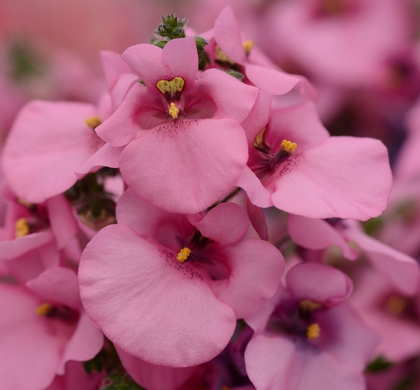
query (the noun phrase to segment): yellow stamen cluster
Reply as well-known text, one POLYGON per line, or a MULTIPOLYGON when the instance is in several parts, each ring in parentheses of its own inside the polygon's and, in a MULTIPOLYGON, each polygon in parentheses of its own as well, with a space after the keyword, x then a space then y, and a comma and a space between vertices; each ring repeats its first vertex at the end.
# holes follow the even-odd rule
POLYGON ((223 62, 228 63, 232 65, 234 64, 234 61, 231 60, 221 48, 219 45, 216 45, 215 50, 215 56, 217 60, 223 62))
POLYGON ((254 42, 252 40, 248 40, 244 42, 243 43, 243 48, 246 54, 248 55, 252 49, 254 45, 254 42))
POLYGON ((266 127, 265 126, 256 137, 254 143, 254 147, 258 148, 264 145, 264 136, 266 129, 266 127))
POLYGON ((305 313, 311 313, 318 309, 322 308, 322 304, 319 303, 308 299, 306 299, 299 302, 299 304, 300 310, 305 313))
POLYGON ((182 92, 183 88, 184 88, 185 82, 183 78, 179 77, 176 77, 171 80, 159 80, 156 84, 156 86, 163 95, 168 94, 172 97, 178 92, 182 92))
POLYGON ((26 218, 21 218, 17 220, 15 224, 15 236, 17 237, 21 237, 29 234, 30 232, 30 227, 28 223, 26 218))
POLYGON ((97 116, 95 116, 85 119, 85 123, 90 127, 93 129, 94 129, 100 125, 102 124, 102 123, 101 119, 97 116))
POLYGON ((173 119, 177 119, 178 118, 179 110, 175 105, 174 103, 170 103, 169 114, 173 119))
POLYGON ((308 339, 315 339, 319 337, 320 335, 321 330, 320 326, 316 323, 314 323, 308 326, 306 334, 308 339))
POLYGON ((386 310, 390 313, 397 316, 400 315, 404 312, 408 305, 408 300, 405 298, 401 296, 393 295, 395 296, 390 297, 386 303, 386 310))
POLYGON ((17 202, 20 204, 28 208, 30 208, 34 205, 32 203, 28 202, 21 198, 19 198, 18 197, 17 202))
POLYGON ((184 247, 179 252, 177 256, 177 260, 181 262, 181 263, 187 260, 189 257, 191 253, 191 249, 184 247))
POLYGON ((291 154, 296 150, 297 146, 297 144, 293 142, 287 140, 283 140, 280 146, 280 150, 289 154, 291 154))
POLYGON ((35 309, 36 314, 40 316, 46 316, 52 311, 53 307, 51 304, 47 303, 43 303, 35 309))
POLYGON ((346 4, 345 0, 324 0, 322 6, 323 11, 327 14, 330 15, 337 15, 343 13, 346 9, 346 4))

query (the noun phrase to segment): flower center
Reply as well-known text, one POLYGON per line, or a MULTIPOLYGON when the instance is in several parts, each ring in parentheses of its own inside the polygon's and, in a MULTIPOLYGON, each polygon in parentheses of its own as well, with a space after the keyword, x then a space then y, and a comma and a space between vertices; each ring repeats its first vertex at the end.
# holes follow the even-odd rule
POLYGON ((278 164, 282 162, 292 155, 296 151, 297 143, 284 139, 281 143, 277 152, 268 145, 266 144, 264 139, 267 128, 264 128, 256 137, 253 145, 255 149, 250 150, 250 154, 249 165, 254 172, 261 180, 266 177, 271 175, 272 171, 274 171, 278 164))
POLYGON ((30 227, 28 223, 26 218, 21 218, 17 220, 15 224, 15 236, 18 237, 22 237, 29 234, 30 232, 30 227))
POLYGON ((252 49, 254 45, 254 42, 252 40, 248 40, 244 42, 243 43, 243 48, 247 56, 248 54, 249 56, 249 54, 252 49))
POLYGON ((306 335, 308 339, 315 339, 319 337, 320 335, 321 330, 320 326, 316 323, 311 323, 307 328, 307 330, 306 335))
POLYGON ((160 80, 155 84, 158 89, 165 97, 168 101, 179 100, 180 95, 183 90, 185 83, 184 79, 180 77, 175 77, 171 80, 160 80))
POLYGON ((37 315, 42 316, 48 316, 48 314, 52 311, 53 307, 53 306, 48 303, 43 303, 37 307, 35 311, 37 315))
POLYGON ((189 247, 183 247, 179 252, 177 256, 177 260, 182 263, 188 259, 191 253, 191 249, 187 248, 189 247))
POLYGON ((323 9, 325 13, 332 15, 338 14, 342 13, 345 8, 345 2, 342 0, 324 0, 322 6, 323 9))
POLYGON ((85 123, 90 127, 93 129, 94 129, 103 123, 99 117, 100 116, 92 116, 94 117, 87 118, 85 119, 85 123))
POLYGON ((221 48, 219 45, 216 45, 215 48, 215 54, 216 60, 222 62, 222 63, 226 63, 232 65, 234 65, 234 61, 231 60, 228 56, 221 48))
POLYGON ((386 310, 390 313, 396 316, 398 316, 402 314, 407 308, 409 303, 407 299, 401 296, 395 295, 394 295, 390 297, 386 303, 386 310))
POLYGON ((44 302, 38 306, 35 310, 36 314, 43 317, 60 319, 67 322, 77 322, 79 315, 75 310, 64 305, 51 305, 50 303, 44 302))
POLYGON ((169 104, 171 105, 170 106, 168 112, 174 120, 178 118, 179 110, 175 105, 173 102, 169 104))
POLYGON ((306 299, 299 301, 299 308, 301 312, 307 315, 308 315, 317 310, 323 307, 322 304, 319 303, 315 301, 307 299, 306 299))

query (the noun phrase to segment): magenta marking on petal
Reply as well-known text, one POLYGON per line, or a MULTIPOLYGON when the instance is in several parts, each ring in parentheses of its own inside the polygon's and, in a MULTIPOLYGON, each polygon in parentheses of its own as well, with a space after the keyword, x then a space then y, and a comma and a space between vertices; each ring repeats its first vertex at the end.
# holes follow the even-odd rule
POLYGON ((173 268, 183 274, 184 278, 191 279, 195 279, 199 280, 204 281, 204 277, 189 264, 182 263, 177 260, 175 254, 164 248, 159 248, 161 258, 165 260, 166 264, 165 266, 173 268))
POLYGON ((297 169, 299 161, 304 157, 303 154, 298 154, 291 156, 281 163, 280 168, 277 173, 277 177, 280 177, 286 174, 290 173, 296 169, 297 169))

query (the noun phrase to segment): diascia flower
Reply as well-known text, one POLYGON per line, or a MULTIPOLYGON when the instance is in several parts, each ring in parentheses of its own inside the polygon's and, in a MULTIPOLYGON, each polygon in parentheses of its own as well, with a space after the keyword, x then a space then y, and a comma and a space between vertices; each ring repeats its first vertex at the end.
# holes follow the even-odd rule
POLYGON ((367 138, 360 139, 352 137, 330 137, 318 118, 314 104, 310 101, 295 106, 273 109, 267 125, 249 146, 249 155, 248 168, 244 170, 237 184, 245 190, 251 202, 260 207, 274 206, 287 212, 312 218, 328 218, 337 217, 364 220, 378 215, 385 209, 392 182, 386 147, 378 140, 367 138))
POLYGON ((25 390, 30 389, 44 389, 52 382, 56 374, 64 375, 66 362, 70 360, 85 361, 93 358, 99 351, 103 344, 103 335, 86 314, 81 305, 77 277, 74 271, 63 267, 52 267, 45 271, 36 278, 29 281, 25 286, 6 283, 0 283, 0 306, 2 314, 0 318, 0 339, 2 347, 0 351, 0 388, 5 389, 25 390))
POLYGON ((101 166, 117 167, 120 150, 104 143, 97 135, 95 130, 100 123, 110 116, 122 99, 128 88, 137 78, 117 54, 110 52, 103 52, 102 59, 107 87, 97 107, 91 104, 75 102, 33 100, 24 106, 17 117, 7 140, 2 158, 4 174, 12 190, 21 198, 32 203, 40 203, 65 191, 74 184, 79 177, 101 166))
POLYGON ((210 206, 233 187, 246 164, 248 156, 246 137, 240 123, 247 118, 257 99, 259 92, 257 88, 245 85, 230 75, 217 69, 210 69, 198 75, 198 57, 194 38, 170 40, 163 49, 152 45, 142 44, 131 47, 124 52, 123 58, 134 70, 145 84, 138 83, 133 86, 115 113, 97 129, 97 134, 114 147, 127 145, 120 157, 120 168, 123 179, 142 199, 157 206, 173 212, 188 213, 200 212, 210 206))
POLYGON ((82 299, 86 312, 116 346, 132 355, 150 363, 174 367, 183 367, 195 365, 208 361, 220 353, 228 343, 236 327, 236 319, 251 315, 260 305, 274 294, 284 270, 284 261, 280 252, 268 242, 254 239, 243 239, 249 228, 249 221, 240 207, 232 203, 223 203, 208 212, 205 216, 172 214, 142 201, 129 189, 121 198, 117 206, 117 219, 119 223, 102 229, 87 246, 82 256, 79 272, 82 299))
POLYGON ((245 321, 256 331, 245 351, 246 368, 250 379, 257 389, 262 390, 276 389, 285 390, 324 389, 329 390, 361 390, 365 388, 362 372, 378 341, 378 337, 373 331, 366 327, 360 318, 344 300, 350 295, 353 286, 351 280, 337 269, 314 263, 302 263, 293 267, 286 276, 286 287, 280 286, 275 296, 264 304, 259 311, 245 321))

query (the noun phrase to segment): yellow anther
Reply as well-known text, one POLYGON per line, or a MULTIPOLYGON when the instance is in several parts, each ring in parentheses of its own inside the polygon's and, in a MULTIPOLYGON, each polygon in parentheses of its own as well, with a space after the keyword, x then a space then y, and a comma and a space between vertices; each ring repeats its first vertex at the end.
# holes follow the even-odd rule
POLYGON ((296 150, 297 146, 297 144, 293 142, 287 140, 283 140, 280 146, 280 150, 289 154, 291 154, 296 150))
POLYGON ((230 387, 226 385, 225 385, 220 389, 223 390, 230 390, 230 387))
POLYGON ((176 119, 178 118, 179 110, 175 105, 174 103, 170 103, 169 114, 173 117, 171 118, 176 119))
POLYGON ((191 249, 184 247, 179 252, 177 256, 177 260, 181 262, 182 262, 186 261, 189 257, 191 253, 191 249))
POLYGON ((252 49, 254 45, 254 42, 252 40, 248 40, 244 42, 243 43, 243 48, 246 54, 248 55, 252 49))
POLYGON ((386 307, 387 311, 396 316, 401 315, 407 307, 408 305, 408 300, 405 298, 401 296, 393 295, 395 296, 390 297, 386 303, 386 307))
POLYGON ((100 125, 103 123, 99 117, 99 116, 95 116, 85 119, 85 123, 90 127, 93 129, 94 129, 100 125))
POLYGON ((48 303, 43 303, 35 309, 36 314, 40 316, 46 316, 52 311, 53 307, 53 306, 48 303))
POLYGON ((308 299, 306 299, 299 302, 299 306, 302 312, 306 313, 310 313, 323 307, 322 304, 319 303, 308 299))
POLYGON ((258 148, 264 145, 264 136, 266 129, 266 127, 264 127, 260 133, 256 136, 254 143, 254 147, 258 148))
POLYGON ((29 234, 30 232, 30 226, 29 226, 26 218, 21 218, 17 220, 15 224, 15 236, 17 237, 21 237, 29 234))
POLYGON ((216 45, 215 50, 215 56, 218 61, 225 62, 233 65, 234 64, 234 60, 233 62, 220 47, 219 45, 216 45))
POLYGON ((306 334, 308 339, 314 339, 319 337, 320 335, 321 329, 317 323, 313 323, 307 327, 307 331, 306 334))
POLYGON ((347 9, 345 0, 324 0, 322 4, 322 9, 326 14, 331 15, 337 15, 343 13, 347 9))
POLYGON ((173 96, 178 92, 182 92, 185 82, 183 78, 179 77, 176 77, 171 80, 159 80, 156 84, 156 86, 162 94, 170 94, 168 95, 173 96))
POLYGON ((32 203, 28 202, 21 198, 19 198, 18 197, 17 202, 20 204, 28 208, 30 208, 34 205, 32 203))

